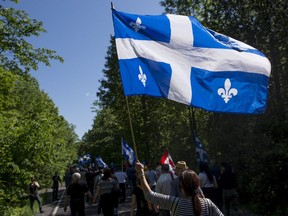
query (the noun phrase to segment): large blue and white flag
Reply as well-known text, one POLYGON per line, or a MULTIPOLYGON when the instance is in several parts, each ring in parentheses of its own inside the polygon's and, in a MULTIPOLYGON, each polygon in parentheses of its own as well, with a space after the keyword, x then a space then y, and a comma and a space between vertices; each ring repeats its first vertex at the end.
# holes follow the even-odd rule
POLYGON ((163 15, 153 16, 129 14, 112 9, 115 35, 120 71, 125 95, 138 95, 142 94, 165 98, 185 104, 201 108, 209 111, 239 113, 264 113, 266 108, 268 91, 268 85, 271 68, 269 60, 258 50, 246 44, 206 28, 192 16, 170 15, 163 15))
POLYGON ((122 153, 124 156, 129 162, 132 166, 134 166, 136 162, 136 156, 134 152, 128 145, 126 142, 127 141, 122 140, 122 153))

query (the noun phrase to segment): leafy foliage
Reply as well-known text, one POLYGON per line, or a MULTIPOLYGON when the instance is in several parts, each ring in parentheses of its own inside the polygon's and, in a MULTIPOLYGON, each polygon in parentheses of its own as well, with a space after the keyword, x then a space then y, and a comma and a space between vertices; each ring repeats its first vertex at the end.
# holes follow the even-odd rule
POLYGON ((54 59, 63 61, 62 57, 58 56, 55 51, 43 48, 35 48, 26 40, 32 36, 39 36, 41 32, 46 32, 42 27, 42 23, 28 17, 27 13, 9 8, 5 8, 0 5, 0 83, 0 167, 0 215, 19 215, 32 214, 25 211, 28 209, 21 207, 27 203, 26 197, 28 185, 32 176, 38 177, 41 187, 51 187, 51 177, 55 171, 61 172, 65 170, 69 162, 76 158, 77 148, 75 144, 77 137, 74 131, 74 126, 69 124, 59 113, 53 102, 46 93, 40 90, 37 80, 29 75, 28 71, 38 69, 38 64, 42 62, 48 66, 50 65, 50 59, 54 59))
POLYGON ((37 70, 40 62, 45 64, 46 66, 50 66, 50 59, 54 59, 63 62, 63 58, 57 55, 55 51, 43 48, 36 48, 32 46, 32 44, 27 41, 28 37, 36 36, 37 37, 41 35, 39 34, 46 31, 42 26, 44 24, 34 19, 29 19, 28 14, 25 12, 20 10, 16 10, 12 8, 6 8, 0 5, 0 27, 1 31, 0 38, 0 66, 6 70, 15 72, 19 74, 28 72, 32 70, 37 70))
POLYGON ((50 178, 55 170, 64 170, 68 162, 75 158, 76 149, 73 149, 73 144, 77 138, 71 126, 58 113, 57 109, 47 94, 40 90, 37 81, 28 75, 22 76, 11 73, 0 68, 0 81, 2 84, 0 88, 0 96, 1 100, 0 105, 0 155, 1 159, 0 164, 1 168, 0 175, 0 193, 4 195, 0 199, 1 206, 11 206, 19 203, 19 199, 27 192, 27 186, 31 176, 36 176, 41 182, 41 186, 50 185, 50 178))

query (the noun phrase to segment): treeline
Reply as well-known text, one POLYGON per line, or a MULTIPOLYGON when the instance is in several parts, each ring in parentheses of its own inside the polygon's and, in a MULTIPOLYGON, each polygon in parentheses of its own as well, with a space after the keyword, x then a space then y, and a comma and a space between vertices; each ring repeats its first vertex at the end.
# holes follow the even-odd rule
POLYGON ((287 175, 288 171, 288 136, 287 105, 288 83, 287 68, 288 64, 287 57, 288 50, 287 43, 288 36, 287 17, 288 2, 283 0, 244 1, 211 1, 201 0, 195 1, 167 0, 160 2, 166 12, 185 15, 192 15, 199 19, 204 26, 244 42, 260 50, 270 59, 272 66, 272 73, 269 86, 269 97, 267 111, 262 115, 242 115, 208 112, 194 108, 195 127, 192 127, 192 113, 189 107, 171 101, 144 96, 124 97, 118 65, 114 39, 111 36, 111 44, 107 51, 105 69, 103 70, 104 78, 100 80, 100 87, 97 93, 98 99, 94 104, 95 116, 93 127, 84 135, 81 151, 90 153, 94 156, 100 155, 105 162, 112 162, 121 167, 122 156, 121 151, 121 138, 127 139, 128 144, 133 148, 133 142, 130 129, 127 106, 128 101, 139 159, 154 163, 159 161, 164 149, 169 149, 174 161, 185 160, 191 168, 197 171, 192 131, 195 128, 210 157, 216 160, 216 162, 227 161, 233 165, 238 177, 238 187, 242 205, 261 215, 288 215, 288 209, 288 179, 287 175))
POLYGON ((59 113, 57 108, 53 102, 46 93, 40 90, 38 82, 29 73, 32 69, 37 70, 39 62, 50 66, 50 59, 54 59, 63 61, 62 57, 56 55, 55 51, 43 48, 35 48, 26 39, 32 36, 38 36, 45 31, 42 27, 42 23, 35 20, 29 19, 28 14, 23 11, 15 10, 12 8, 6 8, 0 5, 0 106, 0 215, 6 216, 17 215, 30 215, 27 196, 28 192, 28 186, 33 175, 38 179, 42 187, 51 187, 51 177, 56 170, 60 173, 64 172, 67 167, 68 163, 77 157, 77 149, 75 143, 78 138, 74 131, 74 126, 69 124, 59 113))

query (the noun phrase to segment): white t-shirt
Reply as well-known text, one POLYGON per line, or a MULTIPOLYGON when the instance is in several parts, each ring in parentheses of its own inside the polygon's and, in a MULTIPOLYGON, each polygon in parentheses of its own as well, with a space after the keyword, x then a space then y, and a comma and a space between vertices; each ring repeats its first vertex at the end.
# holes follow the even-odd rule
POLYGON ((115 175, 118 181, 118 183, 125 183, 126 181, 127 176, 125 172, 121 171, 117 172, 115 172, 115 175))
POLYGON ((148 178, 149 186, 152 187, 150 186, 155 186, 157 181, 157 175, 156 171, 152 170, 148 170, 146 173, 146 174, 148 178))
POLYGON ((162 173, 157 181, 155 191, 159 193, 165 194, 166 195, 170 195, 171 191, 171 186, 172 188, 171 184, 172 181, 174 177, 174 175, 172 179, 172 175, 174 174, 167 173, 163 173, 163 175, 162 173))
MULTIPOLYGON (((200 184, 201 182, 200 186, 201 188, 205 188, 214 187, 213 181, 211 182, 210 182, 206 173, 204 172, 202 172, 198 174, 199 180, 200 178, 200 184)), ((214 175, 213 178, 215 178, 214 175)))

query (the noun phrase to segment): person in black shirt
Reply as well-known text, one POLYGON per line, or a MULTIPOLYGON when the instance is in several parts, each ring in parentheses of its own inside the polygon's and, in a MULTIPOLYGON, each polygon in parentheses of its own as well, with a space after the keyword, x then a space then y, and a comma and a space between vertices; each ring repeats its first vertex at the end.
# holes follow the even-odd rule
MULTIPOLYGON (((93 197, 94 185, 94 177, 95 177, 94 173, 91 169, 90 166, 85 174, 86 182, 90 192, 92 195, 93 197)), ((87 202, 89 201, 89 197, 87 197, 87 202)))
POLYGON ((77 216, 75 215, 81 216, 85 216, 85 195, 90 196, 88 197, 92 198, 92 195, 89 190, 86 184, 80 184, 81 174, 76 172, 72 176, 72 184, 68 187, 67 191, 66 198, 64 206, 64 210, 66 213, 68 203, 70 202, 70 204, 71 216, 77 216))
POLYGON ((38 193, 38 189, 40 186, 38 182, 36 181, 35 177, 32 177, 31 179, 31 183, 29 185, 29 191, 30 207, 33 212, 33 207, 35 199, 38 203, 39 207, 39 212, 41 213, 45 212, 42 209, 42 205, 41 200, 38 193))
POLYGON ((57 172, 54 173, 56 174, 52 177, 53 183, 52 189, 53 189, 52 198, 53 202, 55 200, 58 200, 58 196, 59 182, 61 185, 61 180, 57 172))
POLYGON ((220 186, 223 190, 223 202, 225 210, 225 215, 230 216, 230 213, 231 205, 237 213, 239 210, 239 198, 238 193, 236 189, 236 177, 234 172, 230 164, 226 163, 227 162, 222 162, 221 165, 221 173, 219 181, 220 186))

